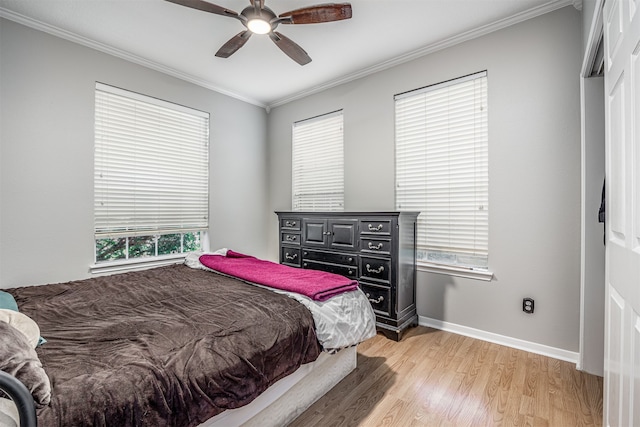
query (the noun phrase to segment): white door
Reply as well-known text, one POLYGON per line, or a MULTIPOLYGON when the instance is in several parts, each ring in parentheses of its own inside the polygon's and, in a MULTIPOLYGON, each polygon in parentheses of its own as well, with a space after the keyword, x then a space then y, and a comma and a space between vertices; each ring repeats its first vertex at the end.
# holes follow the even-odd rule
POLYGON ((605 426, 640 426, 640 0, 606 0, 603 13, 605 44, 605 90, 606 146, 607 218, 606 269, 605 370, 604 421, 605 426))

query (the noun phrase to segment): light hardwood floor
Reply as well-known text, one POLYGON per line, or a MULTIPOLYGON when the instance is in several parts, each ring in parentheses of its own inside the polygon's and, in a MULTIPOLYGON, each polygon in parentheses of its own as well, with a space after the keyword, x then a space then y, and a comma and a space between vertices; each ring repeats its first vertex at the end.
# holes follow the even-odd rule
POLYGON ((355 370, 293 422, 292 427, 361 426, 555 426, 562 427, 596 425, 602 425, 602 378, 575 370, 575 364, 458 335, 425 327, 410 329, 400 342, 391 341, 379 335, 358 347, 358 366, 355 370))

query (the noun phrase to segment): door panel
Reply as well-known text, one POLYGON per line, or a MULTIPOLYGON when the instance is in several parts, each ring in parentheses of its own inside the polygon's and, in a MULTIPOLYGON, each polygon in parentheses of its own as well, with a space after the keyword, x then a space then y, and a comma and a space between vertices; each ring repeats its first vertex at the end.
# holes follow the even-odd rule
POLYGON ((606 332, 608 333, 606 337, 607 342, 605 349, 605 400, 609 402, 613 405, 616 401, 615 408, 609 408, 608 414, 606 410, 604 415, 606 420, 605 425, 614 426, 622 426, 620 418, 621 414, 622 378, 622 367, 624 363, 623 339, 624 333, 624 301, 620 295, 618 295, 614 288, 609 287, 607 294, 607 309, 608 313, 607 318, 606 332))
POLYGON ((603 11, 606 67, 605 77, 606 167, 607 234, 605 283, 606 287, 605 362, 604 425, 619 426, 640 425, 640 310, 640 76, 640 61, 638 57, 640 50, 640 15, 637 11, 638 0, 606 0, 603 11))
MULTIPOLYGON (((610 219, 610 229, 614 234, 615 241, 624 247, 625 213, 625 143, 624 120, 616 120, 611 122, 608 131, 610 141, 618 141, 621 143, 611 145, 609 155, 609 165, 610 197, 611 201, 608 215, 610 219)), ((625 88, 624 75, 621 75, 609 94, 609 112, 612 117, 621 117, 624 111, 625 96, 625 88)))

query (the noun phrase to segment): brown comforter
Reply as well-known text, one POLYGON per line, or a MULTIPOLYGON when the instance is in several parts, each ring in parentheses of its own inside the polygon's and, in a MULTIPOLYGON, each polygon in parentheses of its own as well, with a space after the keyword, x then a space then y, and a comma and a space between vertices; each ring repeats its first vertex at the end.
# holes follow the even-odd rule
POLYGON ((213 273, 178 265, 68 283, 6 290, 15 296, 20 310, 34 319, 48 342, 36 350, 52 383, 51 405, 38 410, 39 426, 194 426, 227 409, 239 407, 248 403, 277 380, 293 372, 302 364, 314 361, 322 350, 315 336, 313 319, 307 309, 293 299, 213 273))

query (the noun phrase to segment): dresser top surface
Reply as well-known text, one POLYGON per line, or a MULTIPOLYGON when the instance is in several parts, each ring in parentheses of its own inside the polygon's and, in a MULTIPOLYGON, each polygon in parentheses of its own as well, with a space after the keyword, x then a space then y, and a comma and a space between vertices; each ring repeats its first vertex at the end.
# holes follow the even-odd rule
POLYGON ((413 211, 324 211, 320 212, 316 211, 274 211, 278 215, 303 216, 334 216, 351 217, 392 216, 418 216, 421 212, 413 211))

